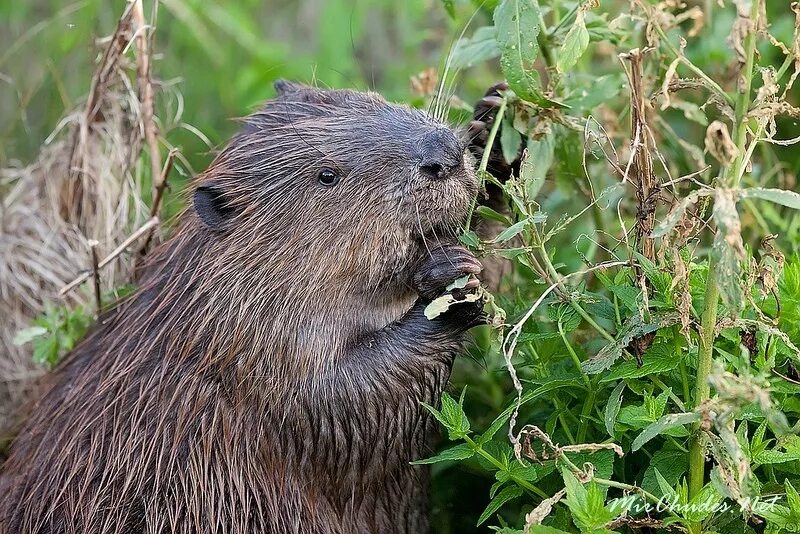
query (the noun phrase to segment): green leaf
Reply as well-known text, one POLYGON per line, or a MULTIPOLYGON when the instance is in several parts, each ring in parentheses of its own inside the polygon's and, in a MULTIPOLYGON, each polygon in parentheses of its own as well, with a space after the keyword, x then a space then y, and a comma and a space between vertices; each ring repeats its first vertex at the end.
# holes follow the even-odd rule
POLYGON ((614 425, 621 406, 622 398, 622 394, 625 387, 625 384, 622 380, 613 390, 606 405, 604 416, 605 427, 609 435, 614 439, 614 425))
POLYGON ((486 206, 481 205, 476 207, 475 212, 484 219, 497 221, 502 223, 506 225, 512 225, 511 220, 507 216, 500 213, 486 206))
POLYGON ((431 464, 447 461, 462 460, 467 459, 473 456, 475 452, 469 444, 463 443, 444 450, 432 457, 425 459, 409 462, 414 465, 431 464))
POLYGON ((656 452, 650 460, 641 483, 642 488, 661 497, 663 493, 660 489, 656 476, 656 470, 669 485, 673 486, 677 484, 681 476, 688 470, 688 460, 685 452, 678 450, 665 450, 663 449, 656 452))
POLYGON ((489 519, 501 506, 511 500, 519 497, 523 494, 523 490, 518 486, 509 486, 505 488, 491 500, 489 504, 480 516, 476 525, 479 526, 489 519))
POLYGON ((537 139, 532 138, 528 140, 527 147, 523 153, 520 165, 520 178, 524 188, 526 197, 528 201, 533 201, 537 196, 545 182, 546 175, 553 163, 555 148, 555 133, 551 127, 541 138, 537 139))
POLYGON ((789 509, 793 511, 796 514, 800 514, 800 495, 797 491, 791 484, 789 480, 785 480, 784 484, 786 492, 787 502, 789 509))
POLYGON ((680 100, 673 100, 669 106, 682 110, 687 119, 698 123, 704 126, 708 126, 708 119, 705 113, 700 106, 691 102, 680 100))
POLYGON ((568 469, 562 469, 562 476, 564 480, 566 492, 566 503, 572 513, 573 520, 582 532, 592 532, 602 527, 614 518, 614 514, 604 506, 603 496, 596 483, 590 482, 586 488, 568 469))
POLYGON ((494 26, 485 26, 477 29, 474 33, 471 38, 463 38, 458 41, 454 47, 449 60, 450 64, 450 68, 457 69, 469 67, 500 56, 501 52, 496 39, 496 32, 494 26))
POLYGON ((524 230, 526 226, 532 223, 532 218, 526 218, 516 223, 502 231, 493 241, 499 243, 505 242, 512 239, 524 230))
POLYGON ((475 232, 471 230, 459 236, 459 241, 467 246, 472 249, 480 249, 480 240, 475 232))
POLYGON ((784 190, 772 188, 748 188, 740 191, 739 194, 740 198, 752 198, 765 200, 791 208, 800 210, 800 193, 788 190, 784 190))
POLYGON ((477 442, 482 445, 483 444, 490 441, 503 425, 507 422, 511 415, 511 411, 504 411, 495 419, 487 430, 478 438, 477 442))
POLYGON ((701 522, 707 518, 723 500, 723 497, 712 483, 708 483, 690 500, 682 515, 688 520, 694 522, 701 522))
POLYGON ((527 531, 530 534, 569 534, 568 532, 551 527, 543 525, 531 525, 527 531))
POLYGON ((601 379, 601 382, 607 382, 621 379, 637 378, 667 372, 678 367, 681 361, 682 355, 676 354, 674 345, 670 343, 659 343, 650 347, 642 356, 643 364, 640 368, 635 360, 628 360, 623 362, 618 365, 609 373, 601 379))
POLYGON ((60 346, 58 336, 52 333, 51 335, 44 337, 38 339, 34 346, 32 357, 33 361, 38 364, 50 365, 50 366, 54 365, 58 362, 60 354, 60 346))
POLYGON ((455 0, 441 0, 443 6, 450 17, 451 19, 455 20, 455 0))
POLYGON ((534 482, 538 480, 550 472, 552 472, 552 468, 546 468, 542 466, 530 465, 524 465, 516 459, 512 459, 509 463, 507 469, 497 471, 495 474, 496 479, 502 483, 508 482, 509 480, 516 479, 534 482))
POLYGON ((592 110, 601 104, 606 103, 620 94, 621 90, 625 87, 625 77, 620 73, 613 73, 602 76, 593 79, 591 84, 580 84, 576 90, 563 102, 576 110, 592 110))
POLYGON ((644 323, 638 313, 630 317, 617 335, 617 340, 603 348, 596 355, 582 363, 583 370, 589 374, 595 374, 610 368, 617 359, 622 356, 623 352, 633 339, 648 333, 676 324, 680 319, 678 314, 674 312, 651 313, 651 322, 644 323))
POLYGON ((446 287, 446 291, 451 291, 455 289, 461 289, 465 287, 470 278, 470 275, 465 275, 455 280, 446 287))
POLYGON ((681 501, 677 493, 672 485, 663 477, 658 469, 654 470, 657 482, 662 494, 665 498, 665 502, 673 502, 680 503, 681 501))
POLYGON ((48 333, 46 328, 39 326, 34 326, 26 328, 17 331, 12 342, 16 346, 20 346, 28 343, 48 333))
MULTIPOLYGON (((501 124, 501 134, 500 141, 504 159, 509 164, 513 163, 518 157, 522 143, 522 136, 514 127, 510 116, 507 113, 505 118, 501 124)), ((513 109, 509 112, 513 114, 513 109)))
POLYGON ((634 441, 631 446, 631 451, 637 451, 646 443, 666 430, 683 425, 694 423, 700 420, 700 414, 692 412, 687 413, 669 414, 664 416, 644 429, 634 441))
POLYGON ((496 8, 493 15, 496 31, 496 39, 501 51, 500 65, 503 73, 511 89, 522 99, 539 105, 548 106, 554 104, 543 95, 537 71, 535 69, 534 64, 538 54, 539 10, 537 3, 533 0, 503 0, 496 8))
POLYGON ((589 34, 586 28, 584 17, 584 11, 580 8, 576 15, 576 19, 566 36, 558 54, 558 58, 556 64, 557 71, 563 74, 572 68, 583 54, 588 46, 589 42, 589 34))

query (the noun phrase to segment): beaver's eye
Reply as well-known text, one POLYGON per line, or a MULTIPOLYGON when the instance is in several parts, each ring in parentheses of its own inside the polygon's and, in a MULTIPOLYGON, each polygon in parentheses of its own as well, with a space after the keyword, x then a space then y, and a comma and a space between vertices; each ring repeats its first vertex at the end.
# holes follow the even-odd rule
POLYGON ((332 170, 328 168, 324 168, 318 172, 318 179, 321 184, 328 187, 333 186, 339 183, 340 178, 339 174, 332 170))

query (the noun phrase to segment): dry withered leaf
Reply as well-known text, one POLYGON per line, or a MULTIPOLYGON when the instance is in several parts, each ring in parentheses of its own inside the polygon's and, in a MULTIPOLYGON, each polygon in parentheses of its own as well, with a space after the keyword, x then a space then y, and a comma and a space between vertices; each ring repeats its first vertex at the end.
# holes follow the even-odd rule
POLYGON ((726 124, 718 120, 711 122, 706 131, 705 142, 705 149, 718 161, 724 166, 730 166, 738 155, 738 150, 731 138, 726 124))
POLYGON ((786 259, 779 249, 775 247, 774 242, 778 235, 771 234, 766 236, 762 239, 760 247, 762 251, 762 256, 758 265, 757 277, 763 288, 764 294, 770 294, 777 295, 778 281, 786 259))
POLYGON ((680 330, 683 335, 688 337, 690 333, 691 315, 691 305, 692 303, 688 275, 688 269, 684 260, 677 249, 672 248, 673 279, 672 284, 673 296, 680 320, 681 327, 680 330))
POLYGON ((545 499, 525 516, 526 523, 524 529, 524 533, 528 534, 532 526, 538 525, 552 512, 552 507, 562 499, 566 492, 566 489, 562 489, 550 498, 545 499))
POLYGON ((438 74, 435 68, 430 67, 411 77, 410 80, 411 91, 413 95, 420 97, 428 97, 434 94, 436 90, 438 82, 438 74))

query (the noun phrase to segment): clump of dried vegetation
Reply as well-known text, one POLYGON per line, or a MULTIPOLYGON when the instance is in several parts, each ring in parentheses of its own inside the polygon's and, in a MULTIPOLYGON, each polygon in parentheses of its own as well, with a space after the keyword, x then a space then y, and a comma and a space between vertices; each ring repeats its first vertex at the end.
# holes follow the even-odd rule
MULTIPOLYGON (((151 26, 147 23, 140 0, 129 4, 113 35, 98 42, 100 54, 84 105, 63 118, 43 145, 37 159, 29 165, 0 169, 0 190, 3 194, 0 215, 0 314, 4 319, 0 325, 0 438, 8 437, 20 407, 29 399, 36 378, 79 341, 102 305, 102 295, 119 290, 130 278, 137 255, 111 251, 149 218, 148 232, 154 232, 158 202, 148 209, 143 199, 152 183, 160 198, 168 166, 162 169, 158 128, 153 106, 154 83, 151 79, 151 26), (77 291, 75 281, 94 277, 94 283, 77 291), (97 263, 103 268, 102 278, 98 272, 97 263)), ((171 164, 174 153, 170 152, 166 163, 171 164)))

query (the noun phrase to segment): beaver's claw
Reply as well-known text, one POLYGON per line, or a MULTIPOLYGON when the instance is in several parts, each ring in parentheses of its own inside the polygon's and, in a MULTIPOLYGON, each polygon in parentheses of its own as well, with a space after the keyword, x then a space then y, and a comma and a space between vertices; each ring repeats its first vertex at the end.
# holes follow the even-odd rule
MULTIPOLYGON (((501 82, 489 88, 483 98, 476 103, 473 114, 473 119, 469 125, 470 150, 477 159, 481 159, 484 152, 489 134, 502 101, 501 93, 509 89, 507 83, 501 82)), ((504 158, 498 135, 494 141, 488 162, 487 169, 494 177, 503 182, 513 174, 517 175, 519 171, 521 148, 514 161, 509 164, 504 158)))
POLYGON ((464 276, 471 276, 465 286, 459 290, 465 293, 478 287, 479 283, 472 275, 478 274, 482 269, 482 265, 469 250, 459 245, 440 245, 431 250, 431 254, 414 275, 413 280, 414 288, 423 300, 430 301, 444 294, 448 286, 458 279, 464 276))

